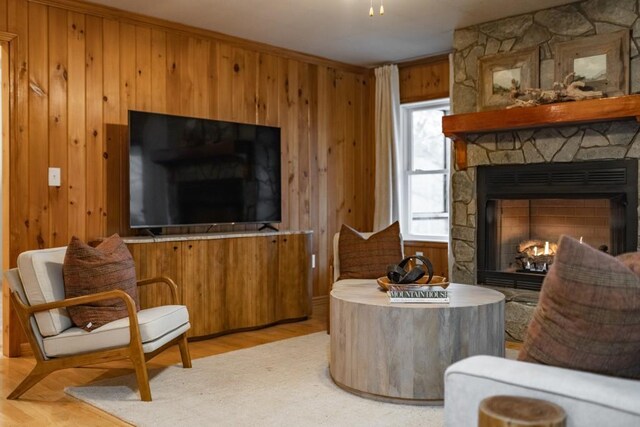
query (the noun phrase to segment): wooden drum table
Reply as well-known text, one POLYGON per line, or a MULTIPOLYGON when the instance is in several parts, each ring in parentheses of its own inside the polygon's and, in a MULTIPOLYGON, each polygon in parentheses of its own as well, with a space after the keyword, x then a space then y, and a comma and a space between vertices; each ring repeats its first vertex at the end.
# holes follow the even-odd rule
POLYGON ((336 384, 346 390, 362 396, 385 401, 423 405, 440 404, 444 397, 444 370, 453 363, 470 356, 483 354, 504 357, 504 295, 496 291, 477 286, 452 284, 448 287, 450 304, 390 303, 387 294, 379 290, 376 282, 372 279, 371 284, 340 284, 331 291, 330 375, 336 384))

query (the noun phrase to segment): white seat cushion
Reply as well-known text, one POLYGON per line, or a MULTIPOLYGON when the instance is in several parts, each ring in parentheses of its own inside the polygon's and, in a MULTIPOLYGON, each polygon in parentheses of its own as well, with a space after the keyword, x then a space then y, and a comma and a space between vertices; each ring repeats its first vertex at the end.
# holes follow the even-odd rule
MULTIPOLYGON (((59 334, 44 339, 44 350, 47 357, 56 357, 124 346, 129 344, 130 339, 129 324, 129 317, 113 321, 90 332, 74 327, 68 329, 59 334)), ((145 352, 150 352, 189 329, 189 316, 186 306, 180 305, 167 305, 138 311, 138 320, 142 342, 145 352)))
MULTIPOLYGON (((30 305, 34 305, 63 300, 65 297, 62 268, 66 251, 66 247, 41 250, 25 251, 18 256, 17 265, 27 299, 30 305)), ((40 333, 46 337, 58 334, 73 325, 66 309, 56 309, 34 314, 40 333)))

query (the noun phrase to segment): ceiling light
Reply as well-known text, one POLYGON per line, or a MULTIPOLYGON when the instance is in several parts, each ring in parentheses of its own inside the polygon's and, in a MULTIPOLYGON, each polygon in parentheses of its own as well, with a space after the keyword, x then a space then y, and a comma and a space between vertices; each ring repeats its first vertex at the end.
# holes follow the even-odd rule
MULTIPOLYGON (((373 0, 371 0, 370 4, 369 15, 371 17, 375 16, 374 15, 374 13, 373 0)), ((379 11, 379 15, 384 15, 384 9, 383 0, 381 0, 380 8, 379 11)))

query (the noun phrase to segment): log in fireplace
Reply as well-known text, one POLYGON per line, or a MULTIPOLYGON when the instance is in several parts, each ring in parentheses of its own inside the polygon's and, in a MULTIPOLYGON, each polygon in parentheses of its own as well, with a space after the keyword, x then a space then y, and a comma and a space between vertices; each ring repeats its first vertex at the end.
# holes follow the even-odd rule
POLYGON ((601 161, 566 163, 551 163, 499 166, 479 166, 477 170, 477 191, 478 213, 477 238, 478 283, 486 285, 539 290, 546 273, 553 263, 553 252, 561 234, 568 234, 590 245, 615 255, 637 250, 638 212, 638 160, 608 160, 601 161))

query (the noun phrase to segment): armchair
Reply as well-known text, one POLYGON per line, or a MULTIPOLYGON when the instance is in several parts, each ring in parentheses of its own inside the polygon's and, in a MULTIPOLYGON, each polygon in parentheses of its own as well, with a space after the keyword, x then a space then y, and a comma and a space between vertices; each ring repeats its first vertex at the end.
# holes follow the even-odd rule
POLYGON ((138 287, 158 283, 166 285, 171 295, 173 305, 168 305, 144 309, 137 312, 134 300, 125 291, 115 290, 65 299, 62 272, 62 266, 66 247, 23 252, 18 258, 18 267, 5 272, 11 291, 11 301, 29 341, 37 364, 30 373, 7 398, 17 399, 51 372, 62 369, 129 358, 134 365, 141 401, 152 401, 146 362, 175 343, 179 345, 183 368, 191 368, 191 361, 186 336, 190 326, 187 308, 178 304, 177 286, 170 278, 162 277, 137 281, 138 287), (66 311, 66 307, 115 298, 123 300, 127 308, 128 316, 108 323, 90 332, 74 326, 66 311))

